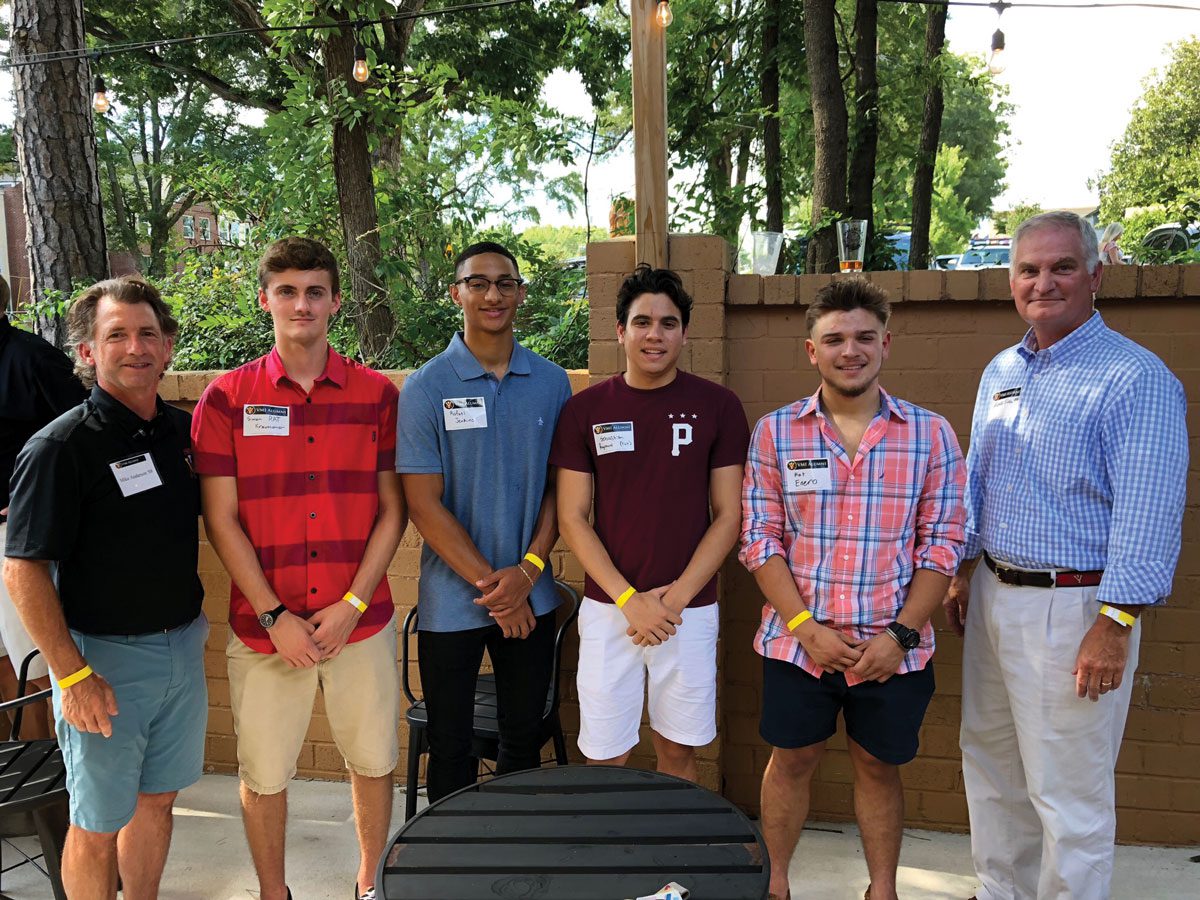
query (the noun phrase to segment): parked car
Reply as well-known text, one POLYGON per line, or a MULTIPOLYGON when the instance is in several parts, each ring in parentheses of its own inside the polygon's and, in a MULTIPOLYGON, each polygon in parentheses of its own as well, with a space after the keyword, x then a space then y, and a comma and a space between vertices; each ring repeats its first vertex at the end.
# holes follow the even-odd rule
POLYGON ((933 259, 933 267, 937 269, 946 270, 952 270, 957 268, 961 258, 961 254, 946 254, 937 256, 933 259))
POLYGON ((996 267, 1009 267, 1011 255, 1011 248, 1006 244, 1002 246, 983 246, 971 247, 963 252, 956 266, 957 269, 978 269, 996 267))
POLYGON ((1149 256, 1156 257, 1181 253, 1200 246, 1200 226, 1193 224, 1184 226, 1179 223, 1169 223, 1152 228, 1143 238, 1138 252, 1133 255, 1139 259, 1149 256), (1148 255, 1145 251, 1151 251, 1148 255))

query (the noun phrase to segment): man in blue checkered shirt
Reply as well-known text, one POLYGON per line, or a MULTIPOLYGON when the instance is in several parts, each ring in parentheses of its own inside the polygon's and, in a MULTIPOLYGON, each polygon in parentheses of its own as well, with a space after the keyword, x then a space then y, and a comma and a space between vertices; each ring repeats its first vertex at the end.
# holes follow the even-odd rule
POLYGON ((1027 219, 1013 236, 1010 284, 1018 314, 1031 326, 1021 343, 1000 353, 985 369, 977 395, 968 455, 966 560, 944 601, 950 624, 964 637, 962 747, 979 900, 1105 900, 1109 898, 1115 833, 1114 769, 1127 714, 1138 653, 1140 612, 1168 597, 1179 550, 1188 456, 1185 395, 1179 382, 1156 355, 1107 327, 1093 304, 1102 276, 1095 233, 1086 220, 1060 211, 1027 219))

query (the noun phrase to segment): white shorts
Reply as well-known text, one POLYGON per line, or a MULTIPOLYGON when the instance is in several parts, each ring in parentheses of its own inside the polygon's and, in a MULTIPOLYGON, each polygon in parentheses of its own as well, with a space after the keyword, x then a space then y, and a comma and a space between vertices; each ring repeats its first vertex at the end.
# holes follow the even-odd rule
MULTIPOLYGON (((15 675, 19 676, 21 664, 25 658, 35 647, 18 614, 14 604, 1 578, 0 581, 0 656, 8 656, 15 675)), ((29 678, 40 678, 48 675, 48 667, 44 657, 40 654, 30 665, 29 678)), ((1 555, 6 541, 6 523, 0 523, 0 553, 1 555)))
POLYGON ((577 686, 581 716, 578 746, 587 759, 602 760, 620 756, 638 744, 647 672, 649 676, 649 712, 651 728, 663 737, 685 746, 704 746, 716 737, 716 648, 719 620, 718 604, 682 611, 683 623, 669 640, 657 647, 639 647, 626 635, 627 621, 617 606, 584 598, 578 618, 580 641, 577 686))

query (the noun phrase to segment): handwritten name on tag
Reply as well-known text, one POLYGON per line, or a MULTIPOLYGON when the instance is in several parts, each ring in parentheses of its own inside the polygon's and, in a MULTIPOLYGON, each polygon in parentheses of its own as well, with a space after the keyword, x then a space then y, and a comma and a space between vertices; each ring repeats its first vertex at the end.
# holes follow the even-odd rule
POLYGON ((631 452, 635 450, 634 428, 632 421, 595 424, 592 429, 597 455, 600 456, 616 452, 631 452))
POLYGON ((824 458, 787 459, 784 470, 785 492, 792 493, 827 491, 832 489, 829 459, 824 458))
POLYGON ((445 428, 448 431, 487 428, 487 417, 484 397, 465 397, 463 398, 448 398, 443 401, 444 420, 445 428))
POLYGON ((249 404, 243 406, 243 436, 288 436, 290 432, 290 407, 281 405, 249 404))

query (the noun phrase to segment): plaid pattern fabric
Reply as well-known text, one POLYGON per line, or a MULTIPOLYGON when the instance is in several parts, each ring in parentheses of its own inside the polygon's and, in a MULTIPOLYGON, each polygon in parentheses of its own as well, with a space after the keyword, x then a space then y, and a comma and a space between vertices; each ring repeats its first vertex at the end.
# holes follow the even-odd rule
POLYGON ((1021 343, 1000 353, 984 371, 976 400, 967 465, 967 559, 986 551, 997 558, 1030 569, 1104 570, 1097 601, 1126 604, 1158 604, 1169 594, 1180 545, 1188 456, 1185 394, 1180 383, 1155 354, 1108 328, 1098 313, 1052 346, 1038 352, 1032 330, 1021 343))
MULTIPOLYGON (((236 476, 239 517, 271 588, 290 611, 305 616, 341 600, 360 565, 378 510, 378 473, 394 470, 398 389, 383 376, 339 355, 330 347, 326 369, 308 395, 288 377, 276 350, 220 377, 207 387, 193 414, 192 433, 195 469, 200 476, 236 476), (245 434, 245 410, 248 405, 280 406, 288 408, 288 435, 245 434)), ((269 654, 275 649, 236 582, 231 587, 229 622, 235 634, 250 648, 269 654)), ((382 630, 394 612, 386 576, 373 593, 349 640, 358 642, 382 630)))
MULTIPOLYGON (((883 631, 903 607, 914 570, 921 567, 952 575, 959 563, 964 535, 963 487, 965 477, 962 454, 950 426, 941 416, 892 397, 881 389, 881 410, 867 428, 853 462, 847 457, 836 431, 819 408, 819 393, 769 414, 758 422, 752 437, 743 485, 743 524, 739 559, 752 572, 775 554, 785 557, 801 597, 817 621, 862 641, 883 631), (792 493, 787 491, 787 462, 802 459, 829 459, 830 489, 792 493)), ((794 663, 818 678, 823 670, 814 664, 770 604, 765 604, 754 647, 762 656, 794 663)), ((907 654, 901 672, 917 671, 925 667, 935 648, 932 627, 925 624, 920 647, 907 654)), ((859 681, 847 672, 849 685, 859 681)))

